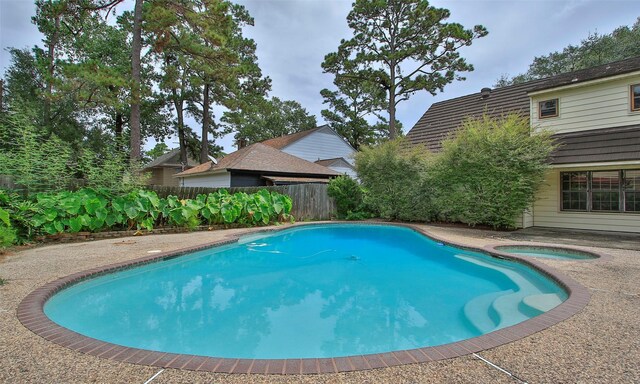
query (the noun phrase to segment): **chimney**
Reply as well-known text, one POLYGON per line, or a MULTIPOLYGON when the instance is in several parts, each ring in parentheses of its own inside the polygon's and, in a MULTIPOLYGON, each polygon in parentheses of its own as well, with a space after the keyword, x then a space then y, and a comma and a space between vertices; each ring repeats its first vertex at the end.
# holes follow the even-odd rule
POLYGON ((241 149, 247 146, 247 140, 244 138, 238 138, 236 142, 238 150, 239 149, 241 149))
POLYGON ((486 88, 482 88, 480 92, 482 100, 483 99, 488 99, 491 93, 491 88, 485 87, 486 88))

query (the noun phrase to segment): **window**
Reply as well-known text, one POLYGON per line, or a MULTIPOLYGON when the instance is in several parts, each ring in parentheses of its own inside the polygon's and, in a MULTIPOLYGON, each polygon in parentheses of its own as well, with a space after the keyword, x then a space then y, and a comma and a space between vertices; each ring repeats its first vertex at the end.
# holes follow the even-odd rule
POLYGON ((558 116, 558 99, 550 99, 552 100, 547 100, 539 102, 539 118, 545 118, 554 117, 558 116))
POLYGON ((631 85, 630 89, 631 103, 631 111, 640 111, 640 84, 635 84, 637 85, 631 85))
POLYGON ((592 202, 591 207, 592 211, 620 211, 620 171, 602 171, 600 172, 591 172, 591 190, 592 202))
POLYGON ((568 172, 561 174, 562 182, 562 210, 568 210, 587 211, 587 201, 588 193, 587 189, 588 183, 588 172, 568 172))
POLYGON ((614 170, 610 171, 595 171, 561 172, 561 211, 606 212, 633 212, 640 213, 640 170, 614 170))
POLYGON ((625 205, 624 210, 627 212, 640 212, 640 170, 623 170, 624 189, 624 197, 625 205))

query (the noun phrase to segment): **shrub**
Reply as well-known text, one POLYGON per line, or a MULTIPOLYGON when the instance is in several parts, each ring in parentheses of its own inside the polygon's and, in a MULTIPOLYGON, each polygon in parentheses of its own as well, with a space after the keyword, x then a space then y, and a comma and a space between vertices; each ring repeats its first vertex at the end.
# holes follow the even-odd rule
POLYGON ((476 119, 467 120, 454 136, 443 142, 443 149, 430 173, 430 182, 434 189, 434 201, 438 208, 439 218, 443 220, 466 223, 470 225, 485 224, 495 228, 502 227, 510 228, 515 227, 515 219, 534 202, 535 193, 543 181, 548 164, 548 158, 555 146, 549 133, 530 135, 529 120, 514 113, 501 118, 491 118, 486 115, 476 119))
POLYGON ((328 189, 328 195, 334 198, 336 202, 338 218, 350 220, 361 220, 371 217, 364 204, 364 191, 357 181, 348 176, 344 175, 333 179, 329 182, 328 189))
MULTIPOLYGON (((85 188, 77 191, 65 191, 54 193, 40 193, 26 199, 0 191, 0 231, 2 226, 18 228, 21 240, 27 240, 38 234, 54 234, 66 232, 74 233, 81 231, 97 232, 106 229, 142 229, 151 230, 155 227, 167 225, 190 228, 194 228, 204 222, 211 224, 238 224, 246 226, 266 225, 272 222, 291 220, 292 201, 290 197, 279 193, 262 190, 252 194, 238 193, 231 195, 225 189, 206 195, 199 195, 194 199, 178 199, 175 195, 160 199, 155 192, 146 190, 135 190, 125 194, 116 194, 104 189, 85 188)), ((4 234, 9 240, 12 231, 0 232, 0 240, 4 234)))
POLYGON ((430 188, 427 182, 432 156, 425 148, 417 146, 411 147, 403 138, 392 141, 387 141, 375 147, 364 147, 361 152, 356 154, 356 169, 366 191, 365 198, 366 204, 382 218, 412 221, 429 221, 434 213, 430 198, 430 188))

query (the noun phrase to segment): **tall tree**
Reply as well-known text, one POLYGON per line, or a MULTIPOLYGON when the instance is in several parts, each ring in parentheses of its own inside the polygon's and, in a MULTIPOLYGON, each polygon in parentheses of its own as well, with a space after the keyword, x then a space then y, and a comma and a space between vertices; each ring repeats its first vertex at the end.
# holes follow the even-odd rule
MULTIPOLYGON (((472 29, 466 29, 458 23, 445 23, 451 13, 446 9, 433 7, 425 0, 356 0, 347 18, 348 24, 353 31, 353 38, 341 41, 338 52, 342 50, 348 54, 346 60, 354 62, 348 67, 359 68, 356 77, 374 83, 387 94, 386 108, 389 115, 389 137, 394 138, 399 134, 396 125, 396 108, 399 103, 408 99, 417 92, 424 90, 434 95, 454 80, 464 80, 458 73, 474 69, 461 57, 459 51, 461 47, 471 45, 472 41, 487 34, 486 28, 478 24, 472 29)), ((354 76, 354 74, 341 72, 346 66, 339 62, 346 56, 337 52, 326 55, 322 65, 324 70, 339 76, 354 76)))
MULTIPOLYGON (((353 61, 348 60, 348 53, 341 49, 338 53, 344 55, 341 59, 336 61, 336 65, 341 65, 339 75, 335 77, 334 84, 337 88, 336 92, 325 88, 320 92, 329 108, 321 111, 323 118, 357 150, 363 145, 372 145, 381 134, 370 122, 374 117, 383 122, 387 120, 378 112, 384 109, 386 93, 372 82, 358 78, 358 71, 353 61)), ((384 135, 386 129, 381 133, 384 135)))
POLYGON ((577 45, 569 45, 560 51, 551 52, 547 55, 535 57, 526 72, 514 76, 502 75, 496 82, 495 87, 501 87, 553 76, 609 63, 633 57, 640 56, 640 16, 631 27, 621 26, 609 34, 602 35, 597 33, 591 33, 577 45))
POLYGON ((272 138, 314 128, 318 125, 315 116, 309 114, 298 102, 289 100, 284 101, 276 97, 269 99, 262 99, 258 98, 254 99, 252 103, 245 104, 242 109, 225 112, 222 118, 222 122, 230 127, 236 133, 235 137, 237 141, 244 140, 247 144, 258 142, 272 138))
POLYGON ((140 112, 141 96, 141 62, 142 40, 142 6, 143 0, 135 0, 134 12, 133 14, 134 20, 133 25, 131 65, 131 74, 132 78, 131 95, 130 132, 130 145, 131 151, 130 156, 131 162, 140 161, 142 157, 141 146, 142 143, 141 138, 140 112))

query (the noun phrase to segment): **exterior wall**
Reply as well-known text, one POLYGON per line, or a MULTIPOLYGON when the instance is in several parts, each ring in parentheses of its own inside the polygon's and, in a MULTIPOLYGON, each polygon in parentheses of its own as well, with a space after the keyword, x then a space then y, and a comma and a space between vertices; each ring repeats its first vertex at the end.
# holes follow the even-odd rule
POLYGON ((630 105, 630 85, 640 83, 640 74, 637 73, 631 76, 627 76, 617 79, 608 79, 585 84, 558 90, 550 90, 539 94, 533 93, 531 97, 531 125, 533 130, 547 129, 555 133, 564 133, 637 124, 640 119, 640 112, 631 112, 630 105), (538 102, 558 98, 559 116, 541 119, 538 118, 538 102))
POLYGON ((633 169, 640 169, 640 165, 619 166, 577 167, 555 168, 547 171, 544 185, 539 192, 533 210, 534 214, 533 221, 534 226, 547 227, 569 228, 591 230, 615 231, 640 233, 640 214, 634 213, 568 212, 560 210, 561 197, 560 172, 585 170, 589 171, 604 170, 633 169))
POLYGON ((151 176, 147 183, 149 185, 175 186, 179 186, 179 179, 172 177, 181 170, 179 168, 165 167, 158 167, 146 172, 151 175, 151 176))
POLYGON ((284 152, 311 162, 324 159, 329 159, 342 157, 353 165, 354 161, 352 157, 355 152, 353 148, 334 132, 329 128, 324 128, 312 133, 293 143, 281 149, 284 152))
POLYGON ((245 187, 262 186, 266 186, 266 180, 262 179, 260 174, 244 173, 233 172, 231 175, 230 184, 231 187, 245 187))
POLYGON ((199 176, 186 177, 180 178, 180 185, 186 187, 210 187, 215 188, 230 187, 231 180, 230 173, 224 172, 225 173, 210 174, 199 176))

